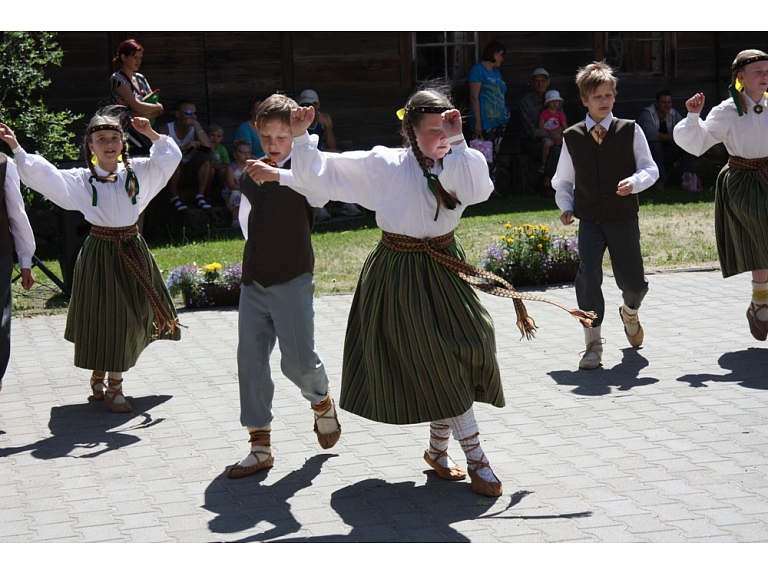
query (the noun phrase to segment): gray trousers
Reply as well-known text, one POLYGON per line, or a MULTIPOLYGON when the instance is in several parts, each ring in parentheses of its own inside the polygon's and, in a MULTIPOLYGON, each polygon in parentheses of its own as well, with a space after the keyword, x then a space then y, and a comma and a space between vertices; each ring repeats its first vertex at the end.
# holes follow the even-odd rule
POLYGON ((599 224, 592 224, 583 220, 579 222, 578 242, 579 246, 580 266, 575 282, 575 289, 579 308, 585 311, 594 311, 597 315, 592 327, 601 326, 605 313, 605 303, 601 287, 603 278, 602 265, 604 254, 607 247, 609 253, 616 283, 622 293, 624 304, 631 309, 638 310, 648 290, 648 283, 645 277, 640 245, 640 235, 638 217, 627 221, 605 221, 599 224))
POLYGON ((2 315, 0 319, 0 381, 4 377, 9 362, 11 345, 12 290, 11 289, 11 276, 13 269, 13 255, 10 254, 0 257, 0 304, 2 307, 2 315))
POLYGON ((328 394, 328 378, 322 361, 315 348, 314 342, 313 275, 307 272, 287 282, 265 288, 255 282, 248 286, 242 285, 239 306, 239 339, 237 355, 241 411, 241 425, 265 428, 273 420, 272 405, 275 385, 270 372, 270 357, 277 339, 280 347, 282 373, 300 389, 304 398, 313 403, 320 403, 328 394))

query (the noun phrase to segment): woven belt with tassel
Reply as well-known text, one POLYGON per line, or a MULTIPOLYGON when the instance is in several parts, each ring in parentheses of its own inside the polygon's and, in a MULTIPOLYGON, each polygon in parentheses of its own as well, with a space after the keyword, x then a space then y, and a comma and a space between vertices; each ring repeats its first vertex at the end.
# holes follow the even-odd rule
POLYGON ((174 319, 168 307, 152 283, 149 266, 140 247, 130 240, 138 236, 138 229, 136 225, 112 228, 93 225, 90 232, 91 236, 98 240, 113 242, 117 244, 121 256, 129 269, 149 299, 155 319, 153 323, 154 329, 153 338, 158 339, 166 331, 172 334, 179 328, 178 320, 174 319))
POLYGON ((522 335, 528 339, 534 338, 537 327, 521 300, 538 301, 554 305, 566 311, 576 318, 586 327, 591 327, 592 321, 596 316, 593 312, 586 312, 569 308, 557 302, 531 294, 516 291, 513 285, 496 275, 473 266, 462 260, 443 252, 454 240, 454 231, 435 238, 419 239, 408 236, 383 231, 381 242, 383 246, 394 251, 407 253, 418 252, 426 253, 434 260, 442 265, 466 283, 484 292, 501 297, 512 298, 517 316, 517 325, 522 335))
POLYGON ((729 156, 728 163, 729 167, 736 169, 757 171, 760 178, 764 184, 768 185, 768 157, 749 159, 736 156, 729 156))

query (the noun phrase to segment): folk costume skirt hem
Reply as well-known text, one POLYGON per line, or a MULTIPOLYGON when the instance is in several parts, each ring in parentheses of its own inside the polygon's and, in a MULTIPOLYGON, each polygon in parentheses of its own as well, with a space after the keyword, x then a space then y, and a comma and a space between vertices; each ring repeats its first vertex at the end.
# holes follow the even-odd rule
POLYGON ((735 169, 727 165, 721 171, 717 179, 715 203, 715 226, 717 246, 722 275, 726 278, 744 272, 763 269, 768 269, 768 186, 761 179, 756 170, 735 169))
MULTIPOLYGON (((474 290, 426 253, 403 253, 386 248, 379 244, 368 257, 361 273, 350 311, 344 349, 340 407, 365 418, 390 424, 407 424, 438 420, 463 414, 477 401, 501 407, 505 404, 497 359, 493 321, 474 290)), ((444 252, 465 260, 463 251, 455 240, 444 252)))
MULTIPOLYGON (((135 365, 141 353, 153 339, 154 314, 148 297, 121 256, 118 244, 88 236, 79 255, 74 269, 72 293, 64 337, 75 346, 74 365, 83 369, 121 372, 126 371, 135 365)), ((141 235, 129 240, 137 245, 146 260, 152 283, 175 319, 177 315, 170 295, 155 261, 141 235)), ((180 332, 177 328, 173 334, 167 331, 161 334, 161 339, 180 340, 180 332)))

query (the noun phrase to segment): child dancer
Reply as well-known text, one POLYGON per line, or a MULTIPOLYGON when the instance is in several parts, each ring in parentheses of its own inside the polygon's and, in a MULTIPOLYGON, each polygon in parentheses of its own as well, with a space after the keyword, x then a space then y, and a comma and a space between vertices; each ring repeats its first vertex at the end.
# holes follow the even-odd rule
POLYGON ((64 337, 75 344, 74 366, 93 371, 90 382, 94 400, 105 400, 114 413, 128 412, 133 410, 122 391, 122 373, 134 366, 142 350, 156 338, 179 340, 180 336, 175 309, 159 270, 136 226, 137 218, 152 198, 161 191, 180 162, 182 152, 170 138, 156 133, 145 118, 133 118, 130 123, 136 131, 153 141, 149 157, 130 159, 119 120, 107 109, 97 114, 88 124, 84 146, 88 168, 59 170, 42 157, 24 152, 9 126, 0 123, 0 138, 9 145, 14 155, 21 181, 64 209, 81 211, 92 227, 75 265, 71 298, 64 337))
POLYGON ((15 164, 4 154, 0 152, 0 206, 0 307, 0 390, 2 390, 2 381, 9 362, 11 347, 12 291, 11 277, 13 269, 13 251, 17 253, 21 272, 22 286, 25 290, 29 290, 35 281, 31 268, 36 245, 34 235, 28 219, 20 189, 20 183, 15 164))
MULTIPOLYGON (((260 162, 250 162, 246 171, 255 179, 294 181, 298 190, 316 197, 358 203, 376 212, 377 222, 383 231, 382 240, 367 259, 354 295, 345 342, 340 406, 362 417, 391 424, 430 422, 430 443, 423 459, 446 480, 463 480, 467 475, 447 454, 451 430, 465 452, 473 491, 493 498, 502 494, 502 484, 492 470, 480 444, 478 426, 472 409, 475 400, 503 408, 504 399, 497 359, 492 320, 472 288, 458 276, 471 273, 453 233, 466 206, 486 200, 494 190, 483 154, 469 148, 464 140, 460 112, 453 108, 445 90, 430 89, 417 91, 400 112, 407 149, 376 147, 372 151, 329 154, 317 151, 317 139, 305 133, 314 116, 313 108, 300 108, 292 114, 291 128, 294 138, 293 161, 290 172, 268 168, 260 162)), ((522 308, 521 324, 529 332, 534 326, 522 308)))
MULTIPOLYGON (((259 178, 243 177, 240 186, 242 193, 239 216, 246 241, 243 257, 242 285, 239 305, 238 348, 237 354, 241 412, 240 420, 249 432, 250 454, 228 470, 228 477, 235 479, 245 477, 274 465, 271 443, 272 402, 275 384, 270 374, 270 356, 277 340, 280 346, 282 371, 301 391, 313 411, 315 435, 322 449, 333 448, 342 433, 334 402, 329 392, 329 381, 322 360, 315 349, 314 338, 313 280, 314 256, 311 240, 316 208, 324 204, 305 198, 289 180, 280 185, 259 178)), ((291 135, 291 112, 298 106, 291 98, 276 94, 265 99, 254 113, 261 147, 267 153, 265 160, 286 169, 290 167, 293 142, 291 135)), ((244 141, 239 147, 238 161, 251 149, 244 141)))
POLYGON ((699 117, 706 101, 703 94, 697 93, 685 103, 689 115, 674 127, 674 141, 689 153, 699 156, 716 143, 723 142, 730 155, 727 165, 723 167, 717 179, 715 205, 715 230, 722 275, 728 277, 748 271, 752 273, 752 299, 746 313, 751 334, 756 340, 765 341, 768 336, 768 136, 768 92, 768 53, 752 49, 740 52, 732 63, 732 85, 728 87, 733 97, 725 100, 711 110, 704 122, 699 117))
POLYGON ((602 263, 606 248, 609 252, 616 283, 622 293, 623 304, 618 311, 628 341, 633 348, 641 347, 644 339, 644 331, 639 321, 638 310, 648 290, 648 283, 645 277, 640 242, 638 193, 650 187, 658 177, 658 169, 652 158, 644 133, 633 121, 614 118, 612 111, 615 101, 617 80, 611 67, 602 62, 594 62, 578 70, 576 81, 582 103, 588 110, 586 118, 564 132, 564 141, 552 185, 556 191, 556 203, 562 211, 560 219, 564 225, 571 225, 576 217, 580 220, 578 234, 580 266, 575 282, 575 289, 579 307, 595 311, 597 318, 593 324, 584 328, 586 349, 579 363, 579 369, 596 369, 601 365, 604 341, 600 335, 605 313, 605 304, 601 286, 603 280, 602 263))
POLYGON ((557 90, 551 90, 546 92, 545 97, 545 107, 542 111, 539 117, 538 129, 548 134, 543 140, 542 157, 539 173, 544 174, 551 147, 555 145, 562 146, 562 132, 568 127, 565 115, 561 108, 563 100, 557 90), (558 136, 551 134, 559 129, 558 136))

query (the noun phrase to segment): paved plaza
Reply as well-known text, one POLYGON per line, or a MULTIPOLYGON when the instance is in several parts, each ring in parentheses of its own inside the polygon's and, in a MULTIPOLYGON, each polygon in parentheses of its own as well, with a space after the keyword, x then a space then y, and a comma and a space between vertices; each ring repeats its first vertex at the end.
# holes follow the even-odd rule
MULTIPOLYGON (((724 280, 717 271, 650 274, 650 290, 640 313, 646 334, 644 348, 629 348, 618 315, 619 293, 611 277, 606 279, 607 318, 602 326, 606 342, 603 367, 590 373, 576 369, 584 341, 579 323, 554 306, 529 302, 528 309, 540 327, 536 340, 520 342, 511 300, 480 295, 494 318, 507 406, 501 409, 475 404, 484 448, 504 486, 504 496, 492 501, 473 494, 468 483, 440 481, 421 459, 428 440, 428 424, 390 427, 341 412, 342 436, 335 448, 324 452, 315 441, 309 405, 279 371, 279 350, 271 361, 277 384, 273 423, 274 469, 239 480, 228 480, 225 469, 248 453, 247 434, 240 425, 236 376, 237 310, 181 311, 182 342, 153 342, 123 383, 135 410, 129 414, 111 414, 104 402, 89 402, 88 372, 72 367, 73 346, 63 339, 65 315, 13 320, 13 356, 0 395, 0 542, 231 542, 236 541, 381 542, 767 542, 768 534, 768 345, 750 337, 745 313, 751 290, 749 274, 724 280)), ((351 295, 315 299, 317 343, 338 396, 344 333, 351 295)), ((532 290, 569 305, 576 305, 572 285, 532 290)), ((464 456, 454 441, 450 451, 463 466, 464 456)))

